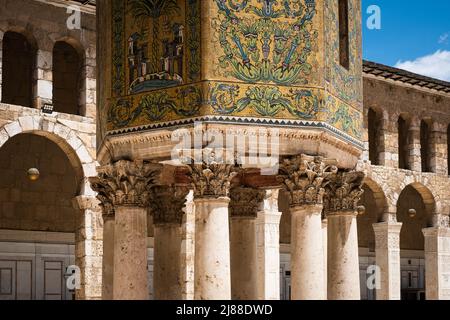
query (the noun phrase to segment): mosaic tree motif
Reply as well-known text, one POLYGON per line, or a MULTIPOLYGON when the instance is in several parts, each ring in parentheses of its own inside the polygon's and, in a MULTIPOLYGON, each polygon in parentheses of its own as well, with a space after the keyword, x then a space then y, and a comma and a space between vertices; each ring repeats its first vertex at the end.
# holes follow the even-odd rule
POLYGON ((313 45, 318 36, 318 31, 311 31, 312 21, 316 13, 316 5, 315 0, 300 1, 296 0, 264 0, 250 1, 214 0, 219 10, 219 17, 213 24, 224 54, 219 57, 219 66, 225 71, 226 76, 232 76, 247 83, 268 82, 283 85, 306 84, 305 76, 312 72, 312 66, 308 61, 313 45))

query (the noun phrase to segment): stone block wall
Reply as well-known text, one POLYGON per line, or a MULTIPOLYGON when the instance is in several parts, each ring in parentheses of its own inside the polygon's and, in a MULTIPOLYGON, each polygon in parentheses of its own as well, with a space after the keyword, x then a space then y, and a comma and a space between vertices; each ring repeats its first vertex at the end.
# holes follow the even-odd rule
POLYGON ((33 92, 33 107, 40 108, 45 103, 51 103, 53 98, 53 76, 52 72, 53 62, 53 50, 56 42, 63 41, 69 44, 78 51, 82 60, 80 74, 79 95, 80 107, 79 114, 92 118, 96 117, 96 29, 95 10, 80 6, 81 10, 80 29, 70 29, 67 22, 71 15, 67 10, 67 1, 54 0, 50 1, 10 0, 0 0, 0 5, 2 9, 0 13, 0 68, 2 64, 3 35, 9 31, 20 33, 26 38, 35 51, 35 62, 33 68, 32 88, 33 92))
POLYGON ((420 131, 421 120, 425 120, 430 124, 429 155, 430 168, 432 172, 441 175, 448 175, 447 160, 448 156, 447 143, 447 129, 450 123, 450 116, 448 109, 450 102, 450 95, 439 91, 421 88, 377 77, 366 75, 364 79, 364 109, 365 118, 364 129, 365 151, 362 159, 368 160, 368 131, 367 115, 370 107, 380 115, 381 120, 380 137, 380 154, 379 164, 388 167, 399 168, 398 120, 401 115, 408 123, 408 150, 407 159, 409 163, 409 169, 421 172, 420 131))

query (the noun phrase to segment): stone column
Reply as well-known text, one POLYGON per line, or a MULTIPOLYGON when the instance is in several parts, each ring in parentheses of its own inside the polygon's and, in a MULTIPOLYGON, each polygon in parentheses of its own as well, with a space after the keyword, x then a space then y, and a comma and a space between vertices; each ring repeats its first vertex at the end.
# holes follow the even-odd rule
POLYGON ((327 246, 328 233, 328 229, 327 231, 328 226, 328 222, 326 218, 322 220, 322 224, 323 250, 323 254, 324 264, 323 262, 324 270, 324 278, 323 276, 324 282, 324 287, 325 299, 327 299, 327 278, 328 270, 327 251, 328 244, 327 246))
POLYGON ((250 188, 236 188, 231 190, 230 215, 230 256, 231 262, 231 296, 233 300, 256 300, 257 296, 257 282, 256 231, 256 218, 260 204, 264 197, 264 191, 250 188))
POLYGON ((357 225, 356 218, 358 214, 358 209, 357 205, 363 192, 361 187, 364 176, 363 172, 338 172, 330 181, 326 188, 326 194, 324 203, 324 207, 328 222, 328 277, 327 282, 328 288, 327 292, 329 300, 360 300, 360 294, 359 261, 358 248, 357 225))
POLYGON ((280 260, 279 229, 281 214, 278 210, 278 189, 271 190, 266 190, 262 204, 263 204, 257 214, 256 225, 256 284, 257 288, 256 295, 256 300, 280 300, 280 260))
POLYGON ((230 254, 228 208, 230 200, 229 193, 231 179, 236 175, 233 171, 234 166, 213 161, 208 158, 209 162, 196 163, 188 166, 194 191, 195 216, 195 300, 231 300, 230 254))
POLYGON ((53 53, 48 51, 37 50, 37 62, 35 72, 36 81, 34 89, 34 108, 41 108, 46 103, 52 103, 53 95, 53 83, 52 81, 53 77, 52 73, 53 63, 53 53))
POLYGON ((182 241, 181 252, 182 258, 181 263, 181 267, 182 275, 181 273, 182 291, 182 300, 194 300, 194 287, 195 243, 195 207, 193 199, 193 190, 191 190, 187 196, 187 201, 185 206, 182 224, 182 241))
POLYGON ((450 300, 450 229, 448 226, 448 216, 441 216, 445 223, 439 223, 438 226, 430 228, 426 228, 422 230, 425 238, 425 262, 426 300, 450 300))
POLYGON ((400 233, 402 224, 395 221, 387 221, 374 224, 373 225, 375 236, 376 265, 380 268, 380 288, 376 290, 376 296, 377 300, 401 300, 401 281, 400 258, 400 233))
POLYGON ((115 220, 114 234, 113 295, 113 300, 143 300, 148 299, 147 268, 147 208, 149 204, 150 190, 157 182, 161 169, 161 165, 139 161, 126 161, 122 160, 110 165, 98 168, 98 177, 90 179, 93 189, 98 192, 100 201, 106 197, 114 206, 115 220))
POLYGON ((103 214, 103 248, 102 271, 102 300, 113 300, 113 287, 114 265, 114 233, 115 225, 114 212, 103 214))
POLYGON ((154 292, 155 300, 182 300, 182 271, 181 264, 182 254, 181 250, 182 240, 182 222, 183 210, 188 192, 187 188, 172 186, 162 186, 153 188, 151 203, 154 227, 154 267, 153 271, 154 281, 154 292))
POLYGON ((103 244, 102 267, 102 292, 101 296, 102 300, 113 300, 113 279, 114 257, 114 235, 115 223, 114 208, 109 198, 103 193, 104 189, 101 185, 96 183, 96 178, 93 178, 92 188, 98 192, 97 197, 100 201, 100 207, 102 208, 103 228, 103 244))
POLYGON ((324 185, 326 177, 336 172, 335 161, 321 158, 302 155, 302 156, 285 160, 279 169, 284 181, 284 186, 289 195, 291 219, 291 299, 296 300, 326 300, 324 289, 324 253, 322 231, 322 220, 324 185))
POLYGON ((448 155, 447 140, 447 126, 441 123, 433 122, 431 130, 430 139, 429 143, 431 147, 430 150, 430 166, 431 172, 441 175, 448 175, 448 166, 447 159, 448 155))
POLYGON ((77 224, 75 239, 76 239, 75 252, 76 265, 81 269, 81 288, 76 290, 75 294, 76 300, 97 300, 101 299, 102 275, 102 248, 101 211, 96 198, 87 196, 78 196, 73 201, 73 205, 80 213, 76 220, 77 224))
POLYGON ((408 133, 408 148, 409 152, 408 159, 408 165, 410 170, 420 172, 422 171, 421 153, 420 134, 420 121, 416 118, 411 120, 411 122, 408 133))
POLYGON ((383 166, 397 168, 399 160, 398 157, 398 138, 397 119, 393 119, 389 117, 389 113, 387 111, 383 111, 382 113, 380 129, 380 135, 379 139, 380 143, 379 148, 380 146, 379 153, 380 151, 379 160, 380 160, 379 164, 383 166))

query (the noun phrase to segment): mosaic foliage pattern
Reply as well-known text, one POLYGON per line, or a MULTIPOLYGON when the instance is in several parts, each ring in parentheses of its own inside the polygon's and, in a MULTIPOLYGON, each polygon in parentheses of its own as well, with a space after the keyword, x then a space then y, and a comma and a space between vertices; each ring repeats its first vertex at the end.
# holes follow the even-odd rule
POLYGON ((314 0, 307 1, 283 0, 243 1, 227 0, 214 0, 218 9, 218 17, 214 19, 212 24, 222 51, 218 61, 219 73, 226 77, 232 77, 247 83, 272 83, 280 85, 308 84, 306 76, 313 72, 313 67, 309 61, 312 51, 313 44, 317 41, 318 33, 311 25, 316 12, 316 4, 314 0))

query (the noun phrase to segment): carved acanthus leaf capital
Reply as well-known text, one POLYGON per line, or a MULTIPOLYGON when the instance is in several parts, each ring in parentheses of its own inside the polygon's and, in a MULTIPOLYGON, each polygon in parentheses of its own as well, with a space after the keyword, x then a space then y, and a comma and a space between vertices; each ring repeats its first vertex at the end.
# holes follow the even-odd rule
POLYGON ((238 188, 233 188, 230 193, 230 213, 232 217, 249 217, 256 218, 259 210, 265 197, 266 192, 263 190, 252 188, 248 188, 240 187, 238 188))
POLYGON ((329 180, 329 176, 336 174, 338 170, 335 160, 325 159, 321 157, 315 157, 303 155, 285 159, 280 166, 280 175, 283 180, 282 182, 285 189, 288 193, 291 206, 296 206, 310 204, 322 204, 325 191, 325 187, 329 180))
POLYGON ((206 152, 210 150, 203 150, 203 159, 192 159, 191 163, 187 164, 190 172, 191 182, 195 197, 199 198, 212 197, 228 197, 230 192, 231 180, 237 175, 238 167, 233 163, 228 162, 223 156, 219 156, 214 152, 206 152))
POLYGON ((149 202, 150 190, 156 184, 162 168, 162 164, 148 163, 141 161, 130 161, 122 160, 113 164, 97 168, 98 176, 89 179, 93 190, 99 193, 97 197, 102 203, 104 210, 108 211, 111 207, 122 206, 132 206, 147 207, 149 202))
POLYGON ((180 186, 157 186, 151 189, 151 193, 150 206, 153 217, 153 222, 155 225, 168 224, 177 224, 181 225, 184 212, 184 208, 187 200, 187 196, 189 192, 189 188, 180 186))
POLYGON ((329 176, 327 184, 325 188, 324 206, 324 210, 327 215, 342 212, 350 212, 355 214, 358 210, 358 204, 364 191, 362 188, 363 180, 365 176, 363 172, 352 171, 350 172, 339 172, 330 176, 329 176))

